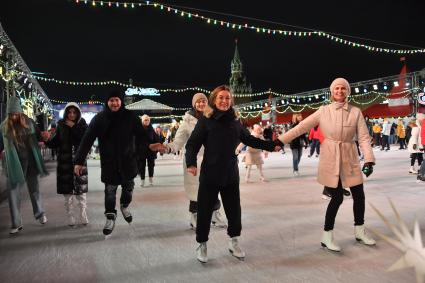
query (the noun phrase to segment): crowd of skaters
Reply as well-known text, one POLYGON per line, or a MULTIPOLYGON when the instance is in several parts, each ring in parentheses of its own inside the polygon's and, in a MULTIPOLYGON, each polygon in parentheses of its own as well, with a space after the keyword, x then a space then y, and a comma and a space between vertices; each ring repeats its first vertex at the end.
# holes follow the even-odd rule
MULTIPOLYGON (((123 106, 123 91, 112 91, 107 96, 104 110, 97 114, 88 126, 81 116, 81 111, 75 103, 68 104, 54 134, 39 131, 34 123, 23 112, 18 97, 9 97, 7 107, 7 117, 1 125, 0 151, 4 153, 3 162, 6 169, 11 219, 11 234, 17 234, 23 229, 20 208, 19 188, 27 184, 35 217, 42 225, 47 222, 38 185, 38 176, 45 176, 47 172, 40 154, 39 141, 43 142, 49 147, 57 149, 58 154, 57 173, 57 193, 64 195, 65 211, 68 217, 68 226, 76 225, 76 215, 73 209, 74 200, 78 202, 78 217, 83 225, 88 225, 86 196, 88 189, 86 160, 93 144, 97 139, 101 168, 101 180, 105 185, 105 224, 102 232, 106 237, 113 232, 117 216, 116 197, 117 188, 121 186, 119 208, 126 222, 131 223, 133 218, 130 208, 134 186, 134 178, 140 173, 144 185, 146 163, 148 167, 149 184, 153 184, 154 167, 156 154, 184 152, 183 166, 184 186, 189 202, 190 224, 196 231, 196 240, 199 244, 196 250, 196 259, 205 264, 208 260, 207 245, 211 224, 227 228, 229 252, 237 258, 244 259, 245 253, 238 244, 242 229, 239 184, 238 155, 245 146, 246 182, 250 180, 251 166, 256 165, 259 171, 261 181, 266 181, 262 168, 267 152, 283 150, 285 144, 289 144, 292 153, 294 177, 299 175, 299 165, 303 151, 310 143, 311 149, 308 157, 319 157, 317 180, 329 194, 330 200, 326 212, 321 245, 332 251, 342 251, 333 236, 335 217, 349 187, 353 198, 354 238, 365 245, 374 245, 375 241, 366 234, 364 225, 365 197, 363 186, 363 173, 367 177, 371 174, 376 161, 371 147, 378 144, 378 137, 375 133, 375 123, 364 118, 359 108, 353 106, 348 103, 351 87, 344 78, 336 78, 330 86, 332 103, 321 107, 305 119, 299 114, 294 114, 291 124, 272 128, 270 124, 264 130, 256 124, 250 133, 240 122, 238 112, 234 107, 234 97, 229 87, 223 85, 214 89, 208 98, 202 93, 195 94, 192 101, 192 109, 186 113, 180 126, 176 125, 166 134, 159 128, 153 128, 147 115, 140 119, 123 106), (226 215, 228 224, 218 212, 222 204, 226 215), (361 168, 360 158, 365 162, 361 168)), ((415 152, 415 160, 422 163, 421 121, 420 117, 396 133, 402 150, 404 138, 415 152), (411 126, 409 138, 405 136, 411 126)), ((382 149, 390 142, 389 122, 384 120, 379 138, 382 149)), ((404 127, 402 120, 397 126, 404 127)))

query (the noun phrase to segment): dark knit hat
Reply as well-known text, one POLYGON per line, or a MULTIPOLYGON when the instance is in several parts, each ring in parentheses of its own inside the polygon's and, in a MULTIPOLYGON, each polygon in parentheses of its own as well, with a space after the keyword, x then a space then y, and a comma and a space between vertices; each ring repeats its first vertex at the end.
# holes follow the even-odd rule
POLYGON ((9 98, 8 96, 6 111, 7 114, 14 113, 23 113, 23 111, 21 105, 20 100, 18 97, 14 96, 10 96, 9 98))
POLYGON ((113 89, 115 90, 110 91, 107 96, 105 101, 107 105, 107 101, 108 102, 110 98, 114 97, 118 97, 121 101, 123 104, 124 100, 124 95, 123 91, 118 89, 113 89))

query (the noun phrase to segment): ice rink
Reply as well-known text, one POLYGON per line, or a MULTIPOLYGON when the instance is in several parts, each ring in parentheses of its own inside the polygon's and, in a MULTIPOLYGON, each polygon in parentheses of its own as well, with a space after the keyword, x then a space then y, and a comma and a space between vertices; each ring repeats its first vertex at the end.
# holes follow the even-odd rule
MULTIPOLYGON (((183 190, 182 161, 166 155, 157 159, 155 170, 154 186, 140 187, 140 178, 136 177, 136 184, 131 209, 134 221, 131 227, 126 223, 119 211, 114 233, 105 241, 101 230, 105 222, 103 200, 103 185, 100 181, 99 161, 89 160, 88 226, 67 227, 63 196, 56 194, 55 162, 47 163, 52 173, 48 177, 40 179, 42 195, 49 222, 43 226, 34 220, 26 188, 23 193, 24 199, 22 205, 24 229, 17 235, 9 236, 10 220, 7 201, 0 204, 0 282, 233 282, 416 282, 413 268, 392 272, 385 271, 403 254, 376 236, 377 244, 374 248, 356 243, 353 234, 352 199, 346 199, 340 208, 335 227, 335 237, 343 252, 333 253, 321 248, 320 243, 327 201, 321 199, 322 187, 316 181, 318 158, 307 158, 307 150, 303 155, 300 165, 300 176, 294 177, 292 171, 292 158, 289 148, 286 153, 272 153, 265 161, 265 176, 269 182, 260 183, 257 169, 252 171, 251 183, 241 182, 242 222, 243 228, 240 243, 246 254, 245 261, 240 261, 230 255, 227 248, 226 229, 212 228, 208 245, 209 262, 205 265, 198 262, 195 254, 196 244, 194 231, 189 228, 188 201, 183 190)), ((416 176, 409 175, 410 160, 408 151, 398 151, 394 145, 390 152, 374 151, 377 159, 374 174, 365 182, 366 204, 366 226, 390 236, 395 237, 368 204, 373 204, 391 220, 396 220, 387 199, 392 199, 403 218, 411 228, 416 217, 424 233, 425 221, 425 184, 416 184, 416 176)), ((240 164, 241 180, 244 180, 245 168, 240 164)))

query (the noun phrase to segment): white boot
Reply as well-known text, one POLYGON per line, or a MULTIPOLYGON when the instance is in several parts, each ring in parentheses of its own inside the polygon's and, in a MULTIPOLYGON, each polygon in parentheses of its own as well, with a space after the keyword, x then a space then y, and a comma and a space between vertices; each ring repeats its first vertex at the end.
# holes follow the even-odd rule
POLYGON ((221 214, 219 210, 214 210, 212 216, 212 225, 216 227, 223 228, 227 227, 226 223, 221 214))
POLYGON ((191 217, 190 222, 191 229, 196 230, 197 218, 197 213, 191 213, 191 217))
POLYGON ((197 259, 202 263, 206 263, 208 261, 207 250, 207 243, 205 242, 201 243, 200 244, 196 250, 197 255, 197 259))
POLYGON ((327 249, 332 251, 339 252, 341 251, 341 248, 334 242, 333 237, 333 230, 329 230, 331 231, 324 231, 322 237, 321 243, 322 247, 326 247, 327 249))
POLYGON ((411 166, 409 172, 411 174, 416 174, 419 172, 416 171, 414 166, 411 166))
POLYGON ((241 260, 244 260, 245 256, 245 252, 243 252, 239 246, 238 239, 238 237, 234 237, 229 240, 229 252, 235 257, 241 260))
POLYGON ((141 181, 141 187, 144 187, 145 183, 145 180, 143 178, 141 181))
POLYGON ((354 226, 355 237, 357 241, 362 243, 366 245, 375 245, 376 243, 376 241, 368 236, 365 232, 365 228, 364 225, 354 226))
POLYGON ((71 194, 64 194, 65 202, 64 204, 67 215, 68 221, 68 226, 72 226, 71 227, 75 226, 75 220, 72 207, 73 201, 73 195, 71 194))
POLYGON ((149 185, 152 186, 153 186, 153 177, 149 177, 149 185))
POLYGON ((89 222, 86 211, 87 205, 86 193, 84 193, 80 195, 76 195, 76 199, 78 200, 80 208, 80 220, 83 225, 87 225, 89 222))

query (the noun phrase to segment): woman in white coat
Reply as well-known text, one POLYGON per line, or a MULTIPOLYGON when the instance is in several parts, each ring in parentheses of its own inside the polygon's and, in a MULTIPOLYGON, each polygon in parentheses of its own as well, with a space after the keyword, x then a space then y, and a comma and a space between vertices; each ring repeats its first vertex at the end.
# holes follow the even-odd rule
MULTIPOLYGON (((169 153, 176 153, 181 150, 182 150, 190 136, 197 123, 199 118, 202 117, 203 113, 208 102, 205 94, 201 93, 196 93, 192 99, 192 109, 186 112, 182 122, 175 135, 173 142, 166 144, 168 154, 169 153)), ((189 208, 191 215, 190 225, 192 229, 196 229, 197 217, 197 199, 199 184, 198 176, 193 176, 186 171, 186 165, 184 157, 183 159, 184 185, 187 197, 190 201, 189 208)), ((212 218, 212 224, 217 227, 224 228, 226 224, 221 215, 219 210, 221 206, 221 202, 217 199, 212 218)), ((202 162, 203 151, 203 146, 198 155, 198 169, 202 162)))
POLYGON ((362 172, 368 177, 373 171, 373 165, 375 165, 375 158, 370 143, 370 136, 364 119, 360 109, 349 104, 348 99, 351 89, 348 81, 342 78, 336 78, 330 86, 332 104, 322 106, 315 112, 285 134, 279 136, 279 140, 285 144, 319 124, 324 137, 319 158, 318 175, 318 182, 326 187, 332 196, 326 212, 324 228, 321 245, 333 251, 342 251, 333 238, 333 231, 335 220, 339 207, 343 201, 343 188, 349 187, 353 198, 354 228, 355 239, 366 245, 375 245, 375 240, 369 237, 365 232, 364 222, 365 206, 365 198, 362 172), (356 145, 353 139, 357 134, 359 144, 364 154, 364 165, 362 170, 361 169, 356 145))
POLYGON ((423 160, 423 152, 419 149, 422 149, 421 136, 420 134, 421 132, 420 122, 412 122, 408 125, 412 128, 411 132, 411 136, 409 140, 408 147, 408 151, 410 154, 411 162, 411 166, 409 172, 411 174, 415 174, 419 173, 415 170, 415 162, 417 159, 418 163, 418 168, 420 167, 423 160))

